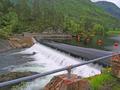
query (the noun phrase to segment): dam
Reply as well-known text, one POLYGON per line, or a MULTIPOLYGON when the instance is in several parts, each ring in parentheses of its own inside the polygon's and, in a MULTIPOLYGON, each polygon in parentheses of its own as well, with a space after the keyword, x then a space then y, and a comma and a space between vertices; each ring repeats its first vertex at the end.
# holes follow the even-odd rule
MULTIPOLYGON (((5 65, 7 66, 1 69, 8 69, 9 72, 24 72, 29 71, 33 72, 42 73, 56 69, 62 68, 67 66, 70 65, 74 65, 76 64, 85 62, 86 61, 81 59, 83 58, 74 57, 69 54, 67 54, 58 50, 52 48, 44 45, 40 43, 36 42, 32 47, 28 48, 15 52, 8 54, 11 56, 15 56, 16 58, 16 55, 20 55, 23 60, 24 57, 24 60, 28 60, 28 61, 27 61, 23 63, 23 61, 17 63, 17 65, 13 63, 10 63, 10 65, 5 65), (31 59, 31 61, 29 61, 29 59, 31 59), (35 54, 32 53, 35 52, 35 54), (12 68, 11 67, 11 66, 12 64, 12 68)), ((96 75, 101 73, 102 66, 96 63, 97 64, 92 64, 86 65, 73 69, 72 68, 72 73, 75 74, 80 75, 78 76, 85 78, 83 77, 88 77, 96 75)), ((25 86, 24 87, 22 86, 12 90, 34 90, 32 89, 38 90, 42 89, 49 81, 53 76, 60 74, 67 73, 65 72, 60 72, 60 73, 49 75, 51 76, 42 77, 44 78, 39 78, 30 82, 27 82, 25 86)), ((3 61, 6 62, 8 61, 3 61)))

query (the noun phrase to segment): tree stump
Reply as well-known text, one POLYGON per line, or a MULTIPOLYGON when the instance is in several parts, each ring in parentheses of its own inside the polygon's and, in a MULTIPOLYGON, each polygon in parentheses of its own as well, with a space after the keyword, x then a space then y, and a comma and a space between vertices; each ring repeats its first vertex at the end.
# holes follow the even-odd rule
POLYGON ((46 85, 44 90, 90 90, 89 84, 88 81, 84 80, 83 80, 79 78, 78 77, 77 75, 73 75, 72 73, 71 78, 72 79, 67 79, 67 75, 63 74, 64 75, 61 75, 53 77, 53 79, 46 85))

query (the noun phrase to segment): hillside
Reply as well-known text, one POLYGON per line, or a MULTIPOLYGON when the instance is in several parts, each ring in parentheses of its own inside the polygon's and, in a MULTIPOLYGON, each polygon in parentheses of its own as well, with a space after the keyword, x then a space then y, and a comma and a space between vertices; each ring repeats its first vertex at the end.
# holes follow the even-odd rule
MULTIPOLYGON (((64 15, 74 18, 76 20, 81 20, 83 18, 90 20, 90 22, 99 23, 97 22, 104 24, 104 25, 108 25, 108 23, 110 27, 112 25, 110 24, 115 24, 117 20, 105 12, 103 12, 105 11, 97 7, 91 2, 88 0, 53 0, 55 1, 49 0, 45 0, 44 3, 42 7, 47 8, 51 8, 51 11, 49 10, 50 12, 53 11, 58 12, 56 13, 61 13, 61 15, 66 16, 64 15), (50 4, 47 4, 48 3, 50 4)), ((42 1, 44 0, 39 0, 42 1)))
POLYGON ((115 17, 119 19, 120 19, 120 8, 118 7, 114 4, 110 2, 100 1, 101 2, 96 2, 96 5, 100 7, 101 8, 102 8, 109 13, 115 17))
POLYGON ((100 25, 97 25, 108 29, 111 28, 115 28, 120 27, 119 23, 120 21, 113 17, 102 9, 93 4, 90 0, 0 0, 0 9, 0 36, 5 37, 10 35, 14 33, 29 32, 41 32, 45 30, 62 30, 65 32, 78 33, 82 31, 88 31, 86 32, 93 30, 97 23, 98 24, 100 25))

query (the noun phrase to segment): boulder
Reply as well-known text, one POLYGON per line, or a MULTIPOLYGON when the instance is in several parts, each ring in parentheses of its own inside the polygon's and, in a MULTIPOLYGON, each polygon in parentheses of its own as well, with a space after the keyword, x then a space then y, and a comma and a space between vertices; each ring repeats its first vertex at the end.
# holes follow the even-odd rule
POLYGON ((65 74, 61 75, 60 75, 53 77, 51 81, 45 86, 44 90, 90 90, 89 84, 87 80, 83 80, 79 78, 78 77, 78 76, 73 74, 71 75, 71 79, 67 79, 67 75, 65 74))
POLYGON ((120 55, 117 55, 113 56, 111 61, 112 67, 112 74, 118 78, 120 78, 120 55))

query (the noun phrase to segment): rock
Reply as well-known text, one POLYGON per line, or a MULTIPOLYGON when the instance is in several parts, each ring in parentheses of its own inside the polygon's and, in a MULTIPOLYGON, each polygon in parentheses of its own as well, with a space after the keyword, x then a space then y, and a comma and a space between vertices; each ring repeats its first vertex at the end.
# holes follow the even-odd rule
POLYGON ((112 67, 112 74, 118 78, 120 78, 120 55, 117 55, 113 56, 111 61, 112 67))
POLYGON ((32 55, 35 55, 37 53, 35 52, 34 51, 32 55))
POLYGON ((88 81, 80 79, 79 77, 78 79, 78 76, 73 74, 71 75, 71 79, 69 80, 67 79, 67 75, 63 74, 64 75, 61 75, 53 77, 53 79, 45 86, 44 90, 89 90, 90 89, 88 81))
POLYGON ((10 45, 8 40, 0 39, 0 52, 2 52, 12 49, 12 47, 10 45))
MULTIPOLYGON (((11 72, 9 73, 1 74, 0 77, 0 83, 7 81, 13 80, 19 78, 29 76, 36 74, 38 73, 32 72, 11 72)), ((11 88, 14 86, 21 84, 22 83, 19 83, 15 84, 7 86, 0 88, 0 90, 13 90, 11 88)))
POLYGON ((9 72, 11 73, 1 74, 0 77, 0 84, 2 82, 11 80, 23 77, 28 76, 35 74, 37 73, 31 72, 9 72))
POLYGON ((11 37, 13 38, 9 38, 9 45, 10 43, 11 47, 16 48, 26 48, 32 46, 34 44, 33 41, 32 37, 21 37, 17 38, 19 37, 15 38, 17 37, 11 37))

